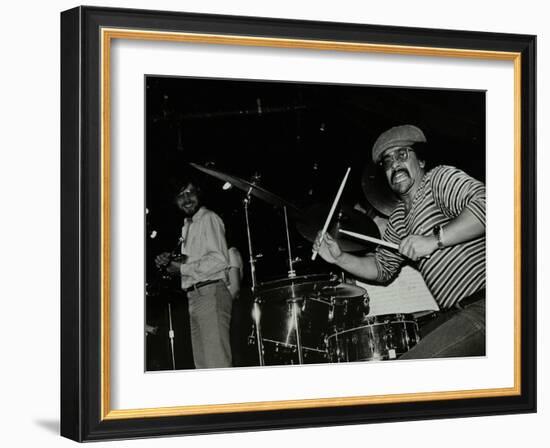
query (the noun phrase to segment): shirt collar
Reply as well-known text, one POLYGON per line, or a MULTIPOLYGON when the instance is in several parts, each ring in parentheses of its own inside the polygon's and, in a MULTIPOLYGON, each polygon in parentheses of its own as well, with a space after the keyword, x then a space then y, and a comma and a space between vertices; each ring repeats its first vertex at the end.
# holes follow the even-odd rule
POLYGON ((206 208, 203 206, 202 205, 192 217, 188 217, 187 216, 186 221, 191 222, 195 221, 201 218, 202 215, 206 212, 206 208))

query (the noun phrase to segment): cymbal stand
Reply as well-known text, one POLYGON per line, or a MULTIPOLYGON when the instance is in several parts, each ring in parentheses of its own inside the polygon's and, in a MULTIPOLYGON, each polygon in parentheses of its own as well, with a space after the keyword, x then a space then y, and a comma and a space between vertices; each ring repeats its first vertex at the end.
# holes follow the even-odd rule
MULTIPOLYGON (((294 298, 292 301, 292 314, 293 324, 295 329, 297 350, 298 356, 298 362, 301 366, 303 363, 303 353, 302 349, 300 329, 299 318, 299 304, 294 298)), ((296 273, 293 267, 293 261, 291 247, 290 235, 288 223, 287 207, 285 206, 283 207, 284 211, 285 225, 287 243, 288 255, 288 267, 289 265, 288 277, 292 278, 296 277, 296 273)))
POLYGON ((264 367, 265 363, 264 359, 263 342, 261 332, 261 307, 257 299, 253 303, 252 315, 254 326, 255 335, 258 354, 259 365, 264 367))
MULTIPOLYGON (((254 255, 250 228, 249 213, 249 208, 251 197, 252 187, 250 187, 243 201, 247 234, 247 238, 249 255, 249 261, 251 273, 251 287, 252 293, 254 296, 257 285, 255 265, 256 263, 256 259, 254 255)), ((257 300, 254 300, 252 316, 254 323, 258 356, 260 366, 264 366, 263 345, 263 341, 261 335, 261 326, 260 322, 261 318, 261 308, 257 300)))
POLYGON ((252 284, 251 289, 254 294, 256 287, 256 272, 255 268, 256 260, 253 252, 251 234, 250 228, 249 213, 249 206, 251 199, 252 186, 248 191, 243 201, 244 207, 245 218, 247 234, 247 238, 249 254, 249 260, 251 272, 251 280, 252 284))
POLYGON ((300 306, 297 300, 292 300, 292 317, 295 330, 296 337, 296 341, 298 357, 298 362, 301 366, 303 363, 303 354, 302 349, 300 329, 299 322, 299 317, 298 317, 300 306))
POLYGON ((288 253, 288 264, 289 268, 288 275, 289 278, 293 278, 296 277, 296 273, 293 267, 293 261, 291 247, 289 228, 288 224, 287 207, 285 206, 283 207, 284 211, 285 225, 287 243, 288 253))

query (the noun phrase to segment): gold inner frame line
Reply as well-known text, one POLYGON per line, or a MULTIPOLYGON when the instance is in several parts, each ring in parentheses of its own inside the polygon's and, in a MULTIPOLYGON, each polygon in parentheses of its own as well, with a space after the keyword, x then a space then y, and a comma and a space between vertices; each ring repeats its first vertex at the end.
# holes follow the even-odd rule
POLYGON ((521 394, 521 314, 521 92, 521 53, 463 49, 314 40, 272 38, 208 34, 149 31, 131 29, 101 28, 101 239, 101 379, 101 420, 243 412, 359 405, 510 396, 521 394), (111 395, 110 380, 111 376, 110 355, 110 149, 110 54, 112 39, 123 39, 191 43, 337 51, 392 54, 431 57, 446 57, 513 61, 514 65, 514 260, 515 283, 514 294, 514 387, 504 388, 381 395, 253 402, 207 405, 188 405, 169 407, 114 410, 110 408, 111 395))

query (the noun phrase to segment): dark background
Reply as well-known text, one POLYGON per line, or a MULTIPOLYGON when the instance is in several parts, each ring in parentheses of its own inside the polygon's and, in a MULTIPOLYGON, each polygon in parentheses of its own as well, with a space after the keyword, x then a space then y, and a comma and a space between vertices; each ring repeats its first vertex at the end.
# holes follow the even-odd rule
MULTIPOLYGON (((145 78, 146 98, 146 195, 147 219, 146 254, 147 284, 155 283, 157 273, 152 261, 156 254, 175 248, 184 218, 176 210, 173 199, 187 173, 191 173, 201 184, 205 193, 206 204, 224 219, 230 243, 239 247, 245 261, 245 287, 249 284, 244 220, 242 201, 245 193, 237 189, 222 191, 223 182, 189 167, 189 162, 195 162, 249 180, 256 174, 261 175, 260 185, 302 209, 323 202, 330 204, 348 166, 352 168, 342 200, 346 205, 360 204, 371 216, 376 212, 366 199, 361 184, 365 172, 379 175, 370 162, 372 146, 379 134, 393 126, 411 123, 421 128, 427 137, 426 158, 429 167, 441 164, 456 166, 485 182, 485 92, 475 91, 277 82, 182 78, 149 76, 145 78), (154 230, 157 234, 155 238, 149 237, 154 230)), ((251 207, 251 228, 255 254, 262 254, 257 265, 258 281, 286 277, 287 271, 285 229, 281 210, 254 197, 251 207)), ((185 320, 186 307, 176 281, 147 304, 147 320, 161 327, 166 320, 166 299, 175 297, 177 320, 185 320)), ((290 225, 293 255, 303 259, 294 266, 298 274, 327 271, 330 267, 322 261, 310 262, 311 245, 295 228, 295 219, 291 218, 290 225)), ((188 344, 181 341, 178 368, 193 367, 188 344)), ((165 338, 158 334, 154 339, 164 340, 153 352, 166 350, 165 338)), ((148 363, 148 370, 164 368, 152 359, 148 363)))

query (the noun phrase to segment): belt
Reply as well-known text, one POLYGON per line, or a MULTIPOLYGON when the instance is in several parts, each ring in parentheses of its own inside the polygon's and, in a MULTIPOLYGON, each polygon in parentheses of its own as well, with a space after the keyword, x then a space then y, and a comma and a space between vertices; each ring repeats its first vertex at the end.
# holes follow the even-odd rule
POLYGON ((205 286, 217 283, 222 281, 221 279, 217 279, 215 280, 210 280, 199 282, 187 288, 183 289, 184 292, 188 292, 190 291, 197 290, 205 286))

